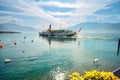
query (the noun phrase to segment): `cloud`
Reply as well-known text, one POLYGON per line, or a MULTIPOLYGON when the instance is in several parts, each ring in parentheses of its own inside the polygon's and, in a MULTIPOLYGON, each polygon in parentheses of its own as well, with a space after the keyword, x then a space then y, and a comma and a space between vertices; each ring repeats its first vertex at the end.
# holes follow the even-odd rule
POLYGON ((15 17, 9 16, 3 16, 1 17, 0 18, 0 23, 5 23, 18 22, 23 22, 23 20, 15 17))
POLYGON ((77 15, 72 13, 73 12, 52 12, 48 11, 47 13, 54 16, 60 16, 64 15, 66 16, 77 15))
POLYGON ((57 1, 43 1, 41 2, 36 3, 34 4, 45 6, 52 6, 56 7, 69 8, 77 8, 82 7, 84 3, 73 3, 75 2, 71 3, 64 3, 57 1))
MULTIPOLYGON (((16 15, 34 16, 34 17, 39 17, 47 20, 49 20, 49 21, 52 20, 53 22, 57 22, 57 20, 54 17, 46 13, 45 11, 40 8, 38 6, 34 5, 32 3, 29 3, 30 2, 24 1, 24 0, 16 0, 16 4, 13 4, 14 2, 11 1, 8 1, 8 0, 5 1, 8 1, 9 4, 7 4, 7 6, 9 6, 9 7, 13 7, 24 12, 18 13, 17 12, 11 12, 10 11, 8 12, 8 11, 0 11, 1 13, 5 13, 5 14, 16 14, 16 15), (12 5, 11 5, 12 4, 12 5)), ((6 5, 5 3, 4 5, 6 5)))
MULTIPOLYGON (((51 23, 52 24, 55 26, 61 25, 60 24, 60 22, 63 26, 64 27, 78 24, 79 23, 88 21, 88 22, 92 20, 93 21, 101 21, 101 22, 105 20, 107 17, 108 19, 110 15, 108 16, 100 14, 94 13, 100 10, 108 8, 110 8, 106 6, 109 5, 118 1, 119 0, 101 0, 97 1, 89 0, 85 1, 87 0, 76 0, 73 2, 69 2, 69 0, 64 1, 64 2, 57 0, 50 0, 46 1, 42 0, 38 1, 30 0, 12 0, 14 1, 5 0, 2 5, 4 5, 8 6, 12 8, 15 8, 23 12, 2 11, 0 11, 0 13, 5 14, 10 14, 24 16, 34 17, 39 18, 40 21, 43 27, 43 24, 51 23), (55 10, 52 11, 48 10, 49 8, 50 7, 53 7, 54 10, 54 6, 55 7, 56 7, 60 10, 55 10), (71 10, 64 12, 61 10, 64 9, 65 9, 68 8, 71 10), (48 9, 46 7, 44 10, 43 6, 44 6, 48 7, 48 9), (90 18, 87 17, 91 16, 90 17, 90 18)), ((36 23, 37 25, 40 23, 36 23)))
POLYGON ((62 7, 67 8, 73 8, 76 10, 72 10, 68 12, 64 12, 58 11, 60 12, 56 11, 58 12, 53 11, 55 12, 51 11, 47 11, 47 13, 53 16, 57 16, 57 17, 59 16, 58 20, 59 18, 59 20, 63 20, 63 18, 60 18, 60 16, 69 16, 68 19, 64 19, 64 20, 68 20, 66 21, 65 22, 65 23, 68 22, 69 19, 73 19, 70 21, 74 21, 71 23, 76 23, 76 22, 80 23, 81 20, 81 22, 87 21, 89 20, 86 20, 87 16, 92 16, 96 19, 94 20, 101 20, 101 21, 105 19, 106 17, 107 19, 107 17, 103 15, 99 15, 95 14, 95 12, 101 9, 105 9, 107 5, 111 4, 117 1, 108 0, 102 1, 104 0, 98 1, 94 1, 90 0, 86 1, 82 0, 76 0, 76 2, 70 3, 69 2, 63 3, 59 1, 44 1, 37 3, 36 4, 40 6, 50 6, 59 7, 64 8, 62 7), (83 20, 81 19, 79 18, 83 18, 83 20))

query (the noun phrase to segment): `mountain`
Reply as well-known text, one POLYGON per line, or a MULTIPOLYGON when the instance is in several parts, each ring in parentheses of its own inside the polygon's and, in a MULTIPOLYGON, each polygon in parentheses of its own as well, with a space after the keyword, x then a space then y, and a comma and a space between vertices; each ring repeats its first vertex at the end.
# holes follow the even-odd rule
POLYGON ((0 26, 0 31, 7 31, 20 32, 33 32, 37 31, 35 28, 24 26, 19 25, 15 24, 5 23, 1 23, 0 26))
POLYGON ((80 29, 81 28, 82 28, 82 32, 89 33, 120 33, 120 23, 99 23, 91 22, 87 22, 85 23, 80 23, 76 25, 69 27, 69 29, 76 30, 80 29))

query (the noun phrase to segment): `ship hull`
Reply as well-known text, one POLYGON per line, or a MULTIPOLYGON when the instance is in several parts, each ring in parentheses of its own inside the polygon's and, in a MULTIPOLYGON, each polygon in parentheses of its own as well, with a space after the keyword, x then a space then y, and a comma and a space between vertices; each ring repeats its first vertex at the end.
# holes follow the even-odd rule
POLYGON ((69 30, 66 31, 64 30, 55 30, 53 31, 48 31, 39 33, 40 36, 73 36, 77 33, 69 30))

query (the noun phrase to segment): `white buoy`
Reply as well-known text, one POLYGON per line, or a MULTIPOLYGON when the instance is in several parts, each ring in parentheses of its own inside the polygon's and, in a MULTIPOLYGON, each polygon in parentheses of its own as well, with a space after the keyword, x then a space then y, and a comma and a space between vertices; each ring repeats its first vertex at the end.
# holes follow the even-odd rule
POLYGON ((12 61, 11 59, 4 59, 4 63, 8 63, 12 61))
POLYGON ((99 61, 99 59, 94 57, 94 60, 92 61, 97 62, 99 61))

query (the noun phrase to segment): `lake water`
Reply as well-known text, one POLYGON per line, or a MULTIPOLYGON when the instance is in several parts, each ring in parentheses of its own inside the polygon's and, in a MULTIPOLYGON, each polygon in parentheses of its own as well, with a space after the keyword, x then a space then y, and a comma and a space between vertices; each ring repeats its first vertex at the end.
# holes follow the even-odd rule
POLYGON ((92 70, 95 69, 102 71, 112 71, 119 67, 120 67, 120 52, 118 53, 117 54, 118 40, 120 38, 120 34, 91 34, 87 34, 71 37, 62 37, 64 38, 56 37, 49 38, 45 37, 39 37, 38 33, 22 33, 20 34, 0 34, 0 43, 4 44, 3 48, 0 49, 0 80, 64 80, 67 74, 76 71, 80 72, 82 74, 86 71, 92 70), (8 63, 4 63, 4 59, 5 59, 8 58, 12 60, 12 62, 8 63), (94 57, 99 59, 99 62, 93 63, 93 61, 94 57), (18 44, 14 45, 14 43, 15 42, 18 44), (25 36, 26 38, 23 37, 25 36))

